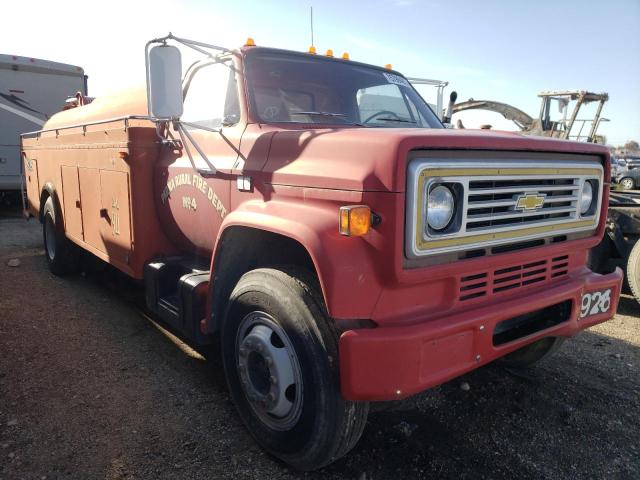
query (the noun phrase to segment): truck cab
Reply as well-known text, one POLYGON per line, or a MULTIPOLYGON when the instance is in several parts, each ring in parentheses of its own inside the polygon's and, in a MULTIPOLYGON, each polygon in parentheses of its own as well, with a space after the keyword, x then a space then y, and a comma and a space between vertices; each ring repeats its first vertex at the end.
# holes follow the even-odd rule
POLYGON ((169 36, 148 44, 148 88, 109 97, 55 115, 42 130, 22 136, 30 214, 41 219, 47 260, 54 274, 68 273, 76 269, 78 249, 88 251, 144 283, 148 308, 175 330, 196 343, 220 342, 224 368, 231 395, 248 430, 267 451, 302 470, 322 467, 350 451, 363 431, 370 402, 405 398, 496 360, 527 367, 556 349, 565 338, 614 316, 620 292, 621 271, 599 276, 586 267, 587 252, 602 239, 611 176, 609 150, 597 145, 495 132, 447 130, 401 72, 332 56, 257 47, 251 42, 236 51, 169 36), (169 42, 217 51, 181 73, 179 56, 169 42))

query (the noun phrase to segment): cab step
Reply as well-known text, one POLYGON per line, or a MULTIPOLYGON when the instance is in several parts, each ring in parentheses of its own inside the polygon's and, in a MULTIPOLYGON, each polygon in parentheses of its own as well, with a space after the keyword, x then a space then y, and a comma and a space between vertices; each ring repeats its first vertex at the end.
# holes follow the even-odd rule
POLYGON ((207 265, 192 258, 176 257, 169 257, 150 262, 145 266, 144 275, 146 302, 148 308, 171 327, 188 339, 202 345, 211 343, 210 337, 202 334, 200 328, 200 321, 206 316, 206 303, 210 273, 207 265))

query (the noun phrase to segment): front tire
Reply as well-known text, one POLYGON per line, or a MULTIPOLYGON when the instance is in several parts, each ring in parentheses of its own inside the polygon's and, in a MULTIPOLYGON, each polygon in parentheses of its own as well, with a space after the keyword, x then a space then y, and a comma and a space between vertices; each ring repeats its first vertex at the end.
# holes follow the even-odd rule
POLYGON ((44 205, 43 212, 43 238, 45 254, 50 271, 55 275, 59 276, 75 272, 77 271, 79 263, 79 254, 78 247, 66 238, 61 216, 52 197, 48 197, 44 205))
POLYGON ((634 188, 634 181, 632 178, 628 177, 623 177, 619 182, 619 183, 624 190, 630 190, 634 188))
POLYGON ((627 282, 632 293, 636 301, 640 302, 640 241, 636 241, 628 257, 625 272, 627 282))
POLYGON ((344 455, 355 445, 365 427, 369 403, 348 401, 342 398, 340 391, 338 349, 338 335, 328 317, 321 298, 317 293, 314 277, 299 269, 286 267, 282 269, 262 268, 245 273, 233 290, 221 334, 224 369, 231 395, 243 421, 254 438, 270 453, 300 470, 313 470, 329 464, 344 455))

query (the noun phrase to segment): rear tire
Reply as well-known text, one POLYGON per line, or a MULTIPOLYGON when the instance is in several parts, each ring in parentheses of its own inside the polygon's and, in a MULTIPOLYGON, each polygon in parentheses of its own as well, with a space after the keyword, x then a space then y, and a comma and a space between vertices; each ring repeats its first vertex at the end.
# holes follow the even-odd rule
POLYGON ((632 294, 636 300, 640 303, 640 241, 636 241, 628 257, 625 272, 626 279, 632 294))
POLYGON ((339 336, 326 312, 321 297, 317 294, 315 278, 307 272, 294 267, 286 267, 281 269, 263 268, 251 271, 242 276, 232 293, 221 335, 224 369, 231 395, 244 423, 257 442, 270 453, 300 470, 313 470, 331 463, 344 455, 356 444, 365 426, 369 407, 368 402, 354 402, 345 400, 340 393, 338 346, 339 336))
POLYGON ((78 247, 66 238, 62 221, 62 217, 57 208, 51 196, 46 199, 43 211, 43 238, 45 254, 50 271, 55 275, 60 276, 78 271, 80 253, 78 247))
POLYGON ((506 355, 499 360, 504 366, 516 368, 527 368, 532 366, 553 353, 558 350, 565 340, 565 337, 546 337, 506 355))
POLYGON ((635 186, 634 181, 632 178, 628 177, 624 177, 618 182, 624 191, 625 190, 630 190, 634 188, 635 186))

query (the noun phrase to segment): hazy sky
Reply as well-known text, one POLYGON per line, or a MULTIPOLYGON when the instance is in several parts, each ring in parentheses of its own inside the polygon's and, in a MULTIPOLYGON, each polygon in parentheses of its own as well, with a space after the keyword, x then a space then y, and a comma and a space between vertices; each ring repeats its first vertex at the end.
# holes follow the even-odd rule
MULTIPOLYGON (((447 0, 285 1, 111 0, 107 2, 81 1, 26 1, 5 3, 2 7, 4 21, 0 33, 0 53, 42 58, 83 66, 89 77, 90 95, 99 95, 144 82, 144 45, 150 38, 163 35, 170 31, 177 35, 232 47, 240 46, 251 35, 259 45, 306 50, 310 44, 309 5, 314 7, 315 42, 320 53, 331 47, 338 54, 348 50, 352 59, 382 65, 389 63, 406 75, 449 80, 451 89, 457 90, 460 102, 469 98, 498 100, 513 104, 535 117, 539 110, 538 92, 543 90, 584 89, 611 94, 602 115, 612 121, 602 124, 600 133, 607 135, 609 143, 619 144, 631 139, 640 140, 640 0, 609 0, 605 2, 578 0, 498 1, 447 0)), ((468 127, 485 122, 501 128, 511 125, 497 116, 475 113, 464 118, 468 127)))

